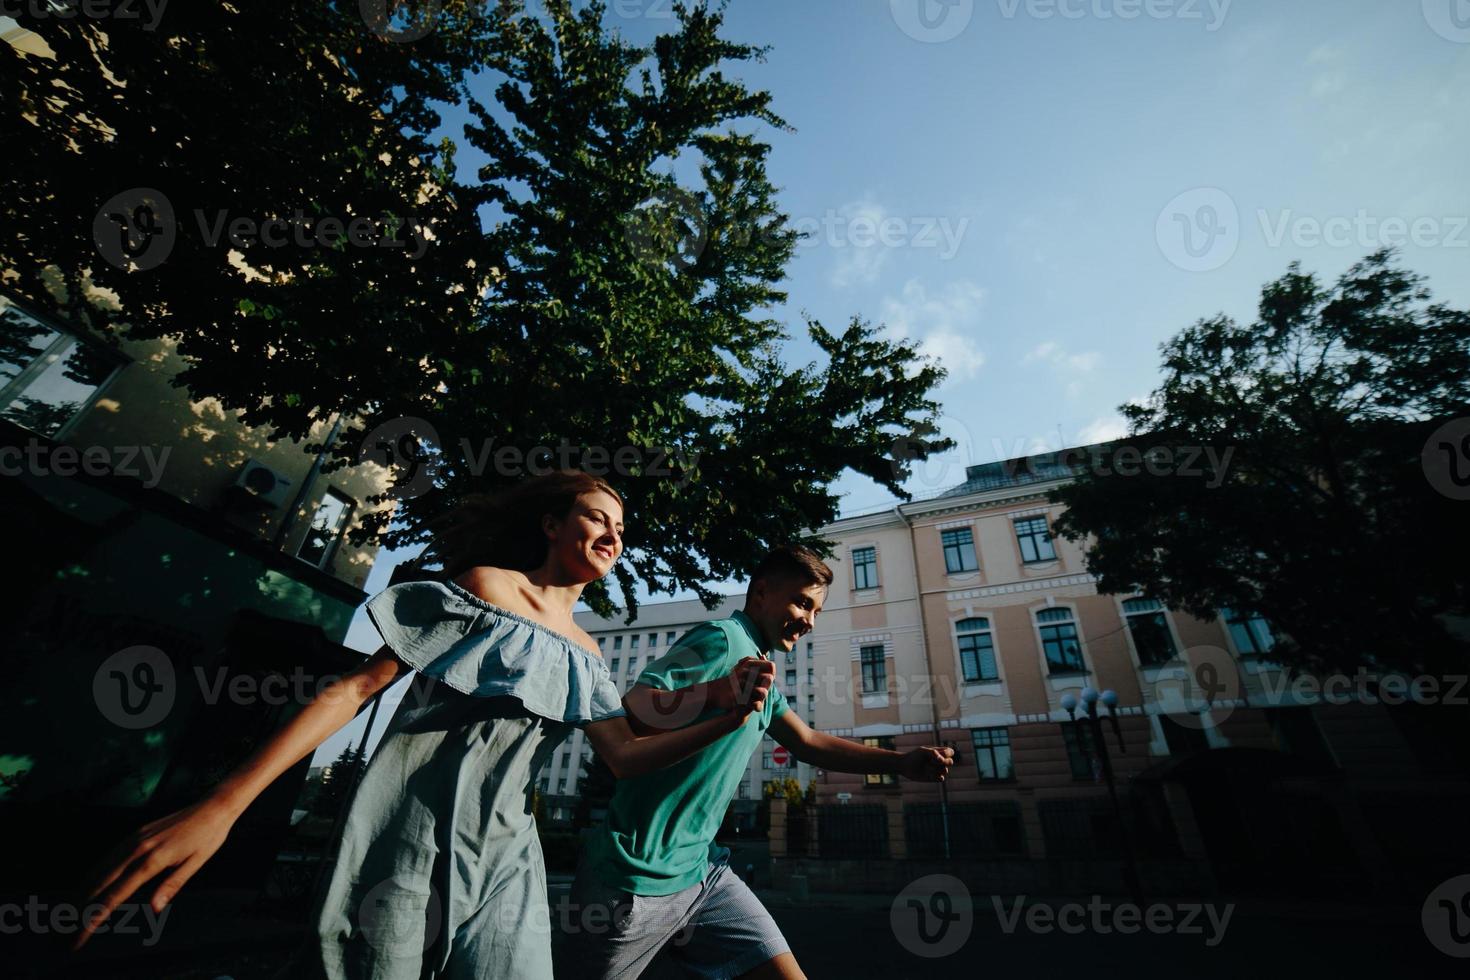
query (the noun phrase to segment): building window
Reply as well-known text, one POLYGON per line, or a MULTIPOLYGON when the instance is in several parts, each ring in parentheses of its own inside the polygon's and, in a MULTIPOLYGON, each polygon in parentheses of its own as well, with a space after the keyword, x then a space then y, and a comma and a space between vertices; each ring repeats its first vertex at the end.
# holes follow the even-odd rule
POLYGON ((1085 726, 1073 723, 1066 723, 1061 726, 1072 776, 1074 779, 1087 780, 1097 778, 1094 769, 1091 733, 1085 726))
POLYGON ((628 659, 628 669, 630 677, 636 675, 639 658, 635 656, 630 656, 628 659))
POLYGON ((738 787, 738 799, 744 800, 749 798, 749 788, 747 780, 742 779, 738 787))
POLYGON ((811 640, 806 643, 806 654, 808 658, 812 657, 814 649, 814 644, 811 640))
POLYGON ((978 774, 981 781, 1004 781, 1013 779, 1014 775, 1008 729, 1004 727, 972 729, 972 740, 975 753, 978 774))
POLYGON ((793 649, 785 653, 785 662, 792 665, 795 661, 795 650, 793 646, 793 649))
POLYGON ((1162 604, 1156 600, 1147 598, 1136 598, 1123 601, 1123 610, 1126 622, 1141 664, 1146 667, 1165 663, 1176 658, 1177 651, 1167 624, 1162 604))
POLYGON ((1037 611, 1036 618, 1050 673, 1085 671, 1077 629, 1070 608, 1049 608, 1037 611))
POLYGON ((814 668, 808 667, 806 671, 806 681, 808 686, 812 686, 814 683, 814 668))
POLYGON ((1331 769, 1337 767, 1334 757, 1317 724, 1309 706, 1272 708, 1264 712, 1271 733, 1273 744, 1277 750, 1300 758, 1310 766, 1331 769))
POLYGON ((786 685, 788 690, 794 690, 796 683, 797 673, 795 669, 787 669, 785 672, 786 685))
POLYGON ((768 750, 762 752, 762 768, 766 770, 770 770, 774 768, 773 757, 773 752, 768 750))
POLYGON ((558 793, 565 793, 567 786, 567 780, 563 778, 559 780, 557 785, 558 793))
POLYGON ((887 693, 884 650, 883 646, 865 646, 860 648, 860 655, 862 679, 862 690, 864 694, 887 693))
POLYGON ((808 693, 807 698, 807 706, 809 713, 814 711, 815 703, 815 695, 812 693, 808 693))
POLYGON ((123 362, 117 356, 48 326, 0 297, 0 416, 46 437, 57 438, 64 426, 80 415, 123 362))
POLYGON ((859 590, 877 588, 878 582, 876 559, 876 549, 871 547, 853 549, 852 553, 854 588, 859 590))
POLYGON ((1186 756, 1209 750, 1208 739, 1204 732, 1193 725, 1186 726, 1168 715, 1160 714, 1158 718, 1170 755, 1175 756, 1186 756))
POLYGON ((649 633, 647 636, 647 645, 650 649, 655 648, 658 644, 658 633, 649 633))
POLYGON ((605 647, 606 636, 600 636, 596 639, 600 650, 605 647))
POLYGON ((318 506, 308 531, 297 552, 297 557, 319 568, 328 568, 355 504, 351 499, 332 489, 328 489, 318 506))
POLYGON ((615 676, 617 675, 621 666, 621 658, 615 657, 611 659, 610 666, 610 673, 615 676))
POLYGON ((676 631, 668 631, 665 635, 665 645, 670 646, 674 644, 676 636, 676 631))
POLYGON ((1030 563, 1054 560, 1056 556, 1045 516, 1016 520, 1014 524, 1018 542, 1024 562, 1030 563))
POLYGON ((941 540, 947 572, 954 573, 978 570, 978 564, 973 542, 973 534, 970 527, 941 531, 941 540))
MULTIPOLYGON (((889 773, 870 773, 865 775, 865 784, 870 786, 883 785, 894 785, 897 781, 897 777, 889 773)), ((865 737, 862 742, 867 746, 891 750, 895 749, 894 737, 883 736, 885 737, 865 737)))
POLYGON ((959 621, 956 625, 957 640, 960 654, 963 678, 967 682, 999 680, 991 630, 988 618, 974 617, 959 621))
POLYGON ((616 651, 620 651, 623 646, 623 636, 616 636, 614 639, 614 644, 613 649, 616 651))
POLYGON ((640 636, 636 634, 630 635, 629 650, 635 650, 639 649, 640 636))
POLYGON ((1227 608, 1221 610, 1232 639, 1241 656, 1265 654, 1272 650, 1275 644, 1274 635, 1267 621, 1259 614, 1247 612, 1240 612, 1227 608))

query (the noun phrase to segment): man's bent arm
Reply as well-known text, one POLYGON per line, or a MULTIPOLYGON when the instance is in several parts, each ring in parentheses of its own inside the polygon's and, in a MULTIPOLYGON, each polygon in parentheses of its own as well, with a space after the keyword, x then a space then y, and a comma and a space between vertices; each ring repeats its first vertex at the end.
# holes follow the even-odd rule
POLYGON ((788 710, 771 721, 769 732, 774 739, 789 750, 797 760, 828 771, 864 774, 901 774, 905 754, 896 751, 858 744, 848 740, 813 730, 794 711, 788 710))

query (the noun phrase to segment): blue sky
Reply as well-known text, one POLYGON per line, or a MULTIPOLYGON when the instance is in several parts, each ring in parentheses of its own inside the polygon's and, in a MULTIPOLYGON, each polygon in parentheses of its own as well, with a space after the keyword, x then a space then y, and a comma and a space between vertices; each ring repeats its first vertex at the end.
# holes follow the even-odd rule
MULTIPOLYGON (((763 131, 774 147, 768 170, 792 219, 817 233, 789 267, 789 357, 799 362, 814 356, 800 335, 804 312, 837 329, 858 314, 917 341, 951 371, 941 390, 945 429, 960 448, 916 473, 906 489, 923 496, 962 481, 966 465, 1120 435, 1119 404, 1146 395, 1159 381, 1157 345, 1196 320, 1220 312, 1252 318, 1260 288, 1295 260, 1329 281, 1382 244, 1400 243, 1403 265, 1427 276, 1439 301, 1470 307, 1470 0, 733 0, 726 12, 727 37, 772 46, 766 61, 737 69, 750 87, 767 89, 794 133, 763 131)), ((671 28, 669 0, 610 0, 607 23, 637 42, 671 28)), ((851 474, 837 483, 847 513, 892 502, 884 489, 851 474)), ((360 613, 348 644, 375 650, 378 638, 360 613)), ((382 589, 396 556, 382 556, 367 591, 382 589)))

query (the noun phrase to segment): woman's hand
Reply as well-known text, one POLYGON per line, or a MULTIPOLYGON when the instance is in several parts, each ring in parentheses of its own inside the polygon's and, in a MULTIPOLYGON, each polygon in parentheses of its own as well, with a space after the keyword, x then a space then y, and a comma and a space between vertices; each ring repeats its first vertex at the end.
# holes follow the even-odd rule
POLYGON ((88 941, 95 930, 118 907, 149 882, 166 873, 167 877, 154 890, 149 904, 155 914, 159 913, 204 863, 218 851, 238 816, 235 809, 212 797, 143 826, 118 851, 127 850, 127 856, 118 861, 90 887, 84 905, 89 911, 100 905, 100 909, 84 922, 72 948, 79 949, 88 941))

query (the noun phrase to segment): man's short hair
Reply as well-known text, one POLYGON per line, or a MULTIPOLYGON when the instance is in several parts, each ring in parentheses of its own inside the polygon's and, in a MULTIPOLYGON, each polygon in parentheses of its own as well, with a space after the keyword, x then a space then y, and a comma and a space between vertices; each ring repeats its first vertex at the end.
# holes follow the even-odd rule
POLYGON ((753 570, 750 580, 751 587, 760 579, 776 577, 797 580, 805 587, 811 585, 830 586, 834 576, 833 572, 812 549, 801 545, 785 545, 773 549, 753 570))

